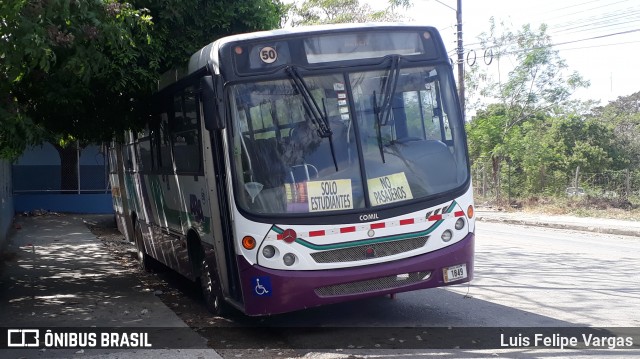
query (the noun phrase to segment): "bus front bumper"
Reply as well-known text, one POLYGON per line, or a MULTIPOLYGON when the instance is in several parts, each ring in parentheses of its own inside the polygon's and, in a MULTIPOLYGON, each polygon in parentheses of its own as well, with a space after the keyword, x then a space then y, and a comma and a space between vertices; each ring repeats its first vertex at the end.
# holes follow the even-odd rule
POLYGON ((340 269, 309 271, 291 271, 275 270, 249 264, 242 256, 237 256, 242 284, 245 314, 254 316, 276 314, 329 304, 396 293, 463 283, 473 280, 474 264, 474 233, 470 233, 462 240, 452 245, 436 251, 417 256, 385 263, 340 269), (444 268, 456 266, 466 264, 466 278, 445 283, 444 268))

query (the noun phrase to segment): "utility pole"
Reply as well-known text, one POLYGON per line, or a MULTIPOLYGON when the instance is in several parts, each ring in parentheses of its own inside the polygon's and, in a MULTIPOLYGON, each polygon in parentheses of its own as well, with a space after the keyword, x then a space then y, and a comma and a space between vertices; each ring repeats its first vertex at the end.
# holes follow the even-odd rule
POLYGON ((457 0, 457 8, 455 9, 440 0, 433 0, 451 9, 456 12, 456 19, 457 51, 458 79, 458 92, 462 115, 463 120, 465 120, 465 97, 464 74, 464 53, 462 31, 462 5, 461 7, 462 0, 457 0))
POLYGON ((462 22, 462 8, 461 6, 462 0, 457 0, 456 19, 457 17, 457 46, 458 78, 458 84, 459 98, 461 109, 463 122, 466 120, 465 115, 465 96, 464 73, 464 50, 463 45, 462 22))

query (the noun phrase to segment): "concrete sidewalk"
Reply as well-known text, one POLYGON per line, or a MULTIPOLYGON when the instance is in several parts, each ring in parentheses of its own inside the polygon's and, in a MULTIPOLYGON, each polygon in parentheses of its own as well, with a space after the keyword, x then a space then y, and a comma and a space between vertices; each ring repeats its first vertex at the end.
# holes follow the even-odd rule
MULTIPOLYGON (((0 279, 0 325, 1 329, 62 327, 73 328, 131 328, 131 332, 162 332, 171 340, 153 346, 166 349, 10 349, 0 350, 0 358, 34 358, 71 357, 124 358, 144 357, 163 358, 221 358, 214 350, 207 348, 206 340, 192 330, 150 291, 144 287, 134 274, 124 271, 102 244, 89 230, 78 215, 47 215, 38 217, 17 217, 15 222, 20 227, 10 240, 0 279), (171 341, 183 349, 172 349, 171 341)), ((0 335, 7 336, 7 330, 2 330, 0 335)))
POLYGON ((508 212, 476 208, 476 218, 481 221, 524 225, 594 232, 607 234, 633 236, 640 237, 640 219, 637 221, 610 219, 586 217, 579 217, 563 215, 548 215, 523 212, 508 212))

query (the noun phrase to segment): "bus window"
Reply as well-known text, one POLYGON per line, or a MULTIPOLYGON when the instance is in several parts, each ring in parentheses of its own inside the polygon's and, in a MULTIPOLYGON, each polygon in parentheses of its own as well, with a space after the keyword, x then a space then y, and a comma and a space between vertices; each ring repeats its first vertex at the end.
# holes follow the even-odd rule
POLYGON ((175 115, 171 127, 171 136, 175 161, 176 173, 197 173, 201 171, 200 131, 199 118, 198 114, 196 97, 192 88, 187 88, 184 93, 180 93, 174 97, 174 109, 175 115))
POLYGON ((134 163, 135 157, 134 155, 135 151, 135 147, 134 143, 128 143, 123 151, 124 168, 127 173, 134 171, 134 163))
POLYGON ((272 103, 261 103, 258 105, 250 108, 250 117, 252 122, 252 126, 254 133, 254 137, 257 139, 264 139, 276 137, 273 125, 272 108, 272 103))
POLYGON ((113 174, 117 173, 118 168, 117 167, 117 156, 115 147, 112 147, 108 149, 108 153, 109 173, 113 174))
POLYGON ((171 155, 171 148, 169 136, 169 127, 168 122, 169 120, 167 112, 160 114, 160 119, 159 128, 157 132, 157 136, 155 138, 157 145, 158 154, 157 159, 157 168, 159 172, 164 174, 173 173, 173 163, 171 155))
POLYGON ((140 158, 139 169, 140 172, 148 173, 152 171, 153 155, 152 157, 150 134, 146 134, 146 136, 139 138, 138 143, 138 147, 139 153, 138 157, 140 158))
POLYGON ((236 180, 240 188, 246 188, 239 197, 246 208, 263 213, 281 213, 344 210, 364 207, 364 195, 355 146, 355 133, 352 127, 343 74, 336 74, 304 78, 310 93, 326 115, 326 121, 332 132, 330 138, 319 135, 318 126, 303 108, 305 102, 290 80, 277 80, 260 83, 236 85, 234 94, 236 106, 234 113, 238 136, 235 136, 235 160, 238 176, 236 180), (326 206, 320 204, 325 199, 319 189, 322 184, 334 185, 334 195, 343 201, 335 201, 326 206), (243 115, 249 114, 248 126, 244 126, 243 115))
MULTIPOLYGON (((376 179, 394 178, 400 183, 408 186, 410 190, 406 192, 406 199, 420 198, 443 192, 459 186, 461 179, 467 177, 458 175, 465 172, 463 147, 453 145, 452 131, 447 114, 443 109, 446 101, 452 102, 452 98, 441 99, 439 83, 442 79, 434 68, 404 68, 397 73, 397 84, 395 93, 384 93, 384 86, 389 76, 395 76, 387 71, 376 71, 352 74, 354 98, 367 175, 368 182, 374 189, 377 184, 376 179), (390 105, 390 109, 388 119, 378 114, 384 97, 390 105)), ((390 203, 375 200, 374 191, 369 187, 372 206, 390 203)))

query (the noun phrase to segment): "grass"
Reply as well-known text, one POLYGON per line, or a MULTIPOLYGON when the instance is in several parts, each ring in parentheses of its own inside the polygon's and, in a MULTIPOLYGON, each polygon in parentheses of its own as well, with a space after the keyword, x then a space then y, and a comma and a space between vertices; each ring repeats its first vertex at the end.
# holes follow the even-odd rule
POLYGON ((564 197, 538 197, 534 196, 524 199, 512 201, 512 205, 508 206, 506 202, 499 204, 493 203, 488 199, 484 199, 476 197, 475 201, 477 205, 486 205, 506 211, 522 211, 532 213, 537 213, 551 215, 568 215, 580 217, 588 217, 630 220, 640 221, 640 198, 631 198, 627 199, 617 198, 604 198, 588 196, 564 197))

